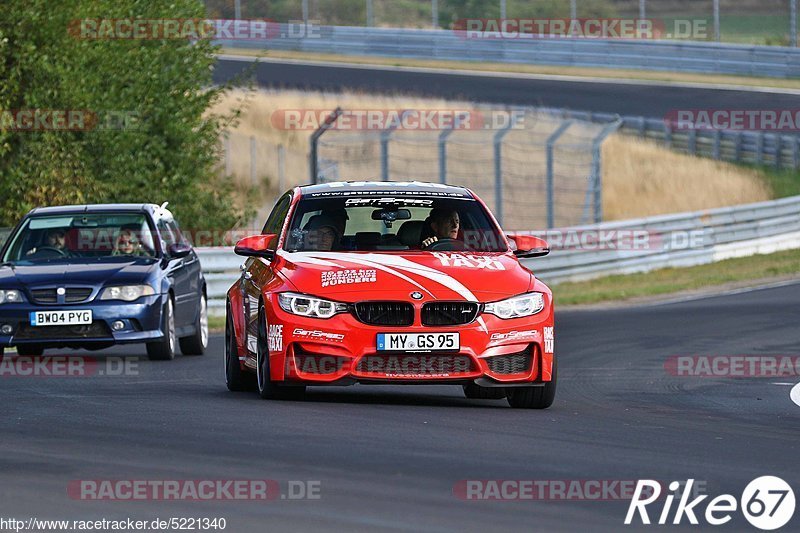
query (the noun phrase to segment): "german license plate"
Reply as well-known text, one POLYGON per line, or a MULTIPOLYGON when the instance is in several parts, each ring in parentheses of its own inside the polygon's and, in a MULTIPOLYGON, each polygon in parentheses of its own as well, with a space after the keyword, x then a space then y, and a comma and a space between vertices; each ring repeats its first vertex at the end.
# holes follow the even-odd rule
POLYGON ((460 348, 460 337, 459 333, 380 333, 377 337, 377 351, 458 351, 460 348))
POLYGON ((36 311, 30 313, 30 325, 39 327, 46 326, 81 325, 88 325, 92 324, 92 310, 72 310, 68 311, 36 311))

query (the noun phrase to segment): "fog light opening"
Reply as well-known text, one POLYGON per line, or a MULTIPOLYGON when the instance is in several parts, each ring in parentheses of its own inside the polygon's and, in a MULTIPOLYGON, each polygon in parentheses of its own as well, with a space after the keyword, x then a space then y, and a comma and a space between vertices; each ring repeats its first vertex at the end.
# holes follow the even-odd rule
POLYGON ((126 324, 122 321, 114 321, 111 326, 113 331, 120 331, 124 329, 126 324))
POLYGON ((0 328, 0 332, 4 335, 11 335, 13 332, 13 328, 11 325, 7 324, 3 324, 0 328))

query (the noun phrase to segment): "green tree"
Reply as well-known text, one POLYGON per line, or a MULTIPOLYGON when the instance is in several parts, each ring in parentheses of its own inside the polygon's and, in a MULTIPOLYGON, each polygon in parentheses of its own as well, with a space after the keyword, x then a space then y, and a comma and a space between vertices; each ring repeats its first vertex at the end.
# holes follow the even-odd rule
POLYGON ((224 90, 212 84, 214 49, 208 40, 168 39, 134 40, 84 39, 69 31, 78 20, 135 18, 158 19, 204 19, 203 3, 195 0, 5 0, 0 21, 0 113, 21 110, 87 110, 97 114, 102 122, 88 131, 21 131, 0 122, 0 225, 10 225, 31 208, 42 205, 112 202, 168 202, 183 224, 201 228, 229 228, 237 222, 229 183, 216 177, 219 158, 219 139, 226 117, 210 116, 206 111, 224 90))

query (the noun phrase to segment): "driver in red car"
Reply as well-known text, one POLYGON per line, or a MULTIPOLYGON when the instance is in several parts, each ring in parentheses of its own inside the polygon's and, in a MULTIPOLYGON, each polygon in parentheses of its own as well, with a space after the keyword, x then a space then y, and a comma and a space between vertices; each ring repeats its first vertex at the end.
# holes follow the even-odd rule
POLYGON ((457 239, 460 228, 460 219, 458 211, 442 209, 433 209, 426 221, 426 226, 424 235, 431 235, 423 239, 421 244, 423 248, 427 248, 440 239, 457 239))

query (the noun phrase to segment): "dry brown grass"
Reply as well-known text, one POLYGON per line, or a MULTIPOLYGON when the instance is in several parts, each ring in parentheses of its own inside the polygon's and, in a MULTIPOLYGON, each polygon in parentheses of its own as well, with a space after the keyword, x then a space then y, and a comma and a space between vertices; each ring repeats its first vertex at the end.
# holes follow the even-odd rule
MULTIPOLYGON (((604 217, 611 220, 732 205, 769 199, 770 191, 759 173, 732 165, 675 153, 651 143, 627 137, 612 136, 603 147, 604 217)), ((240 195, 252 197, 251 184, 259 191, 259 219, 263 219, 279 193, 290 187, 308 182, 308 159, 310 131, 287 131, 273 127, 271 119, 275 111, 289 109, 333 110, 336 106, 351 109, 474 109, 471 104, 441 100, 356 94, 330 94, 289 91, 266 91, 248 92, 237 90, 228 94, 213 111, 225 113, 242 106, 241 120, 230 133, 230 170, 240 185, 240 195), (277 145, 284 145, 286 152, 286 175, 284 183, 278 183, 277 145), (256 175, 253 181, 250 166, 251 138, 255 139, 256 175)), ((514 130, 507 135, 504 146, 505 204, 505 224, 508 229, 528 229, 543 226, 546 222, 544 207, 545 141, 561 122, 549 116, 526 115, 523 130, 514 130)), ((585 192, 590 160, 586 145, 601 129, 597 125, 578 123, 567 131, 555 149, 557 202, 563 206, 556 215, 556 225, 574 224, 584 213, 585 192)), ((448 143, 448 182, 472 187, 494 209, 492 131, 460 131, 452 134, 448 143)), ((395 179, 438 180, 438 132, 395 132, 391 146, 391 176, 395 179)), ((327 133, 325 139, 340 141, 334 147, 322 149, 320 154, 348 160, 338 165, 339 179, 373 179, 381 177, 378 162, 379 146, 377 135, 365 143, 362 136, 343 132, 327 133)))
POLYGON ((674 152, 661 147, 652 142, 629 137, 611 136, 603 147, 604 181, 604 207, 606 218, 612 220, 721 207, 771 199, 771 191, 764 178, 756 170, 750 170, 731 164, 674 152))

